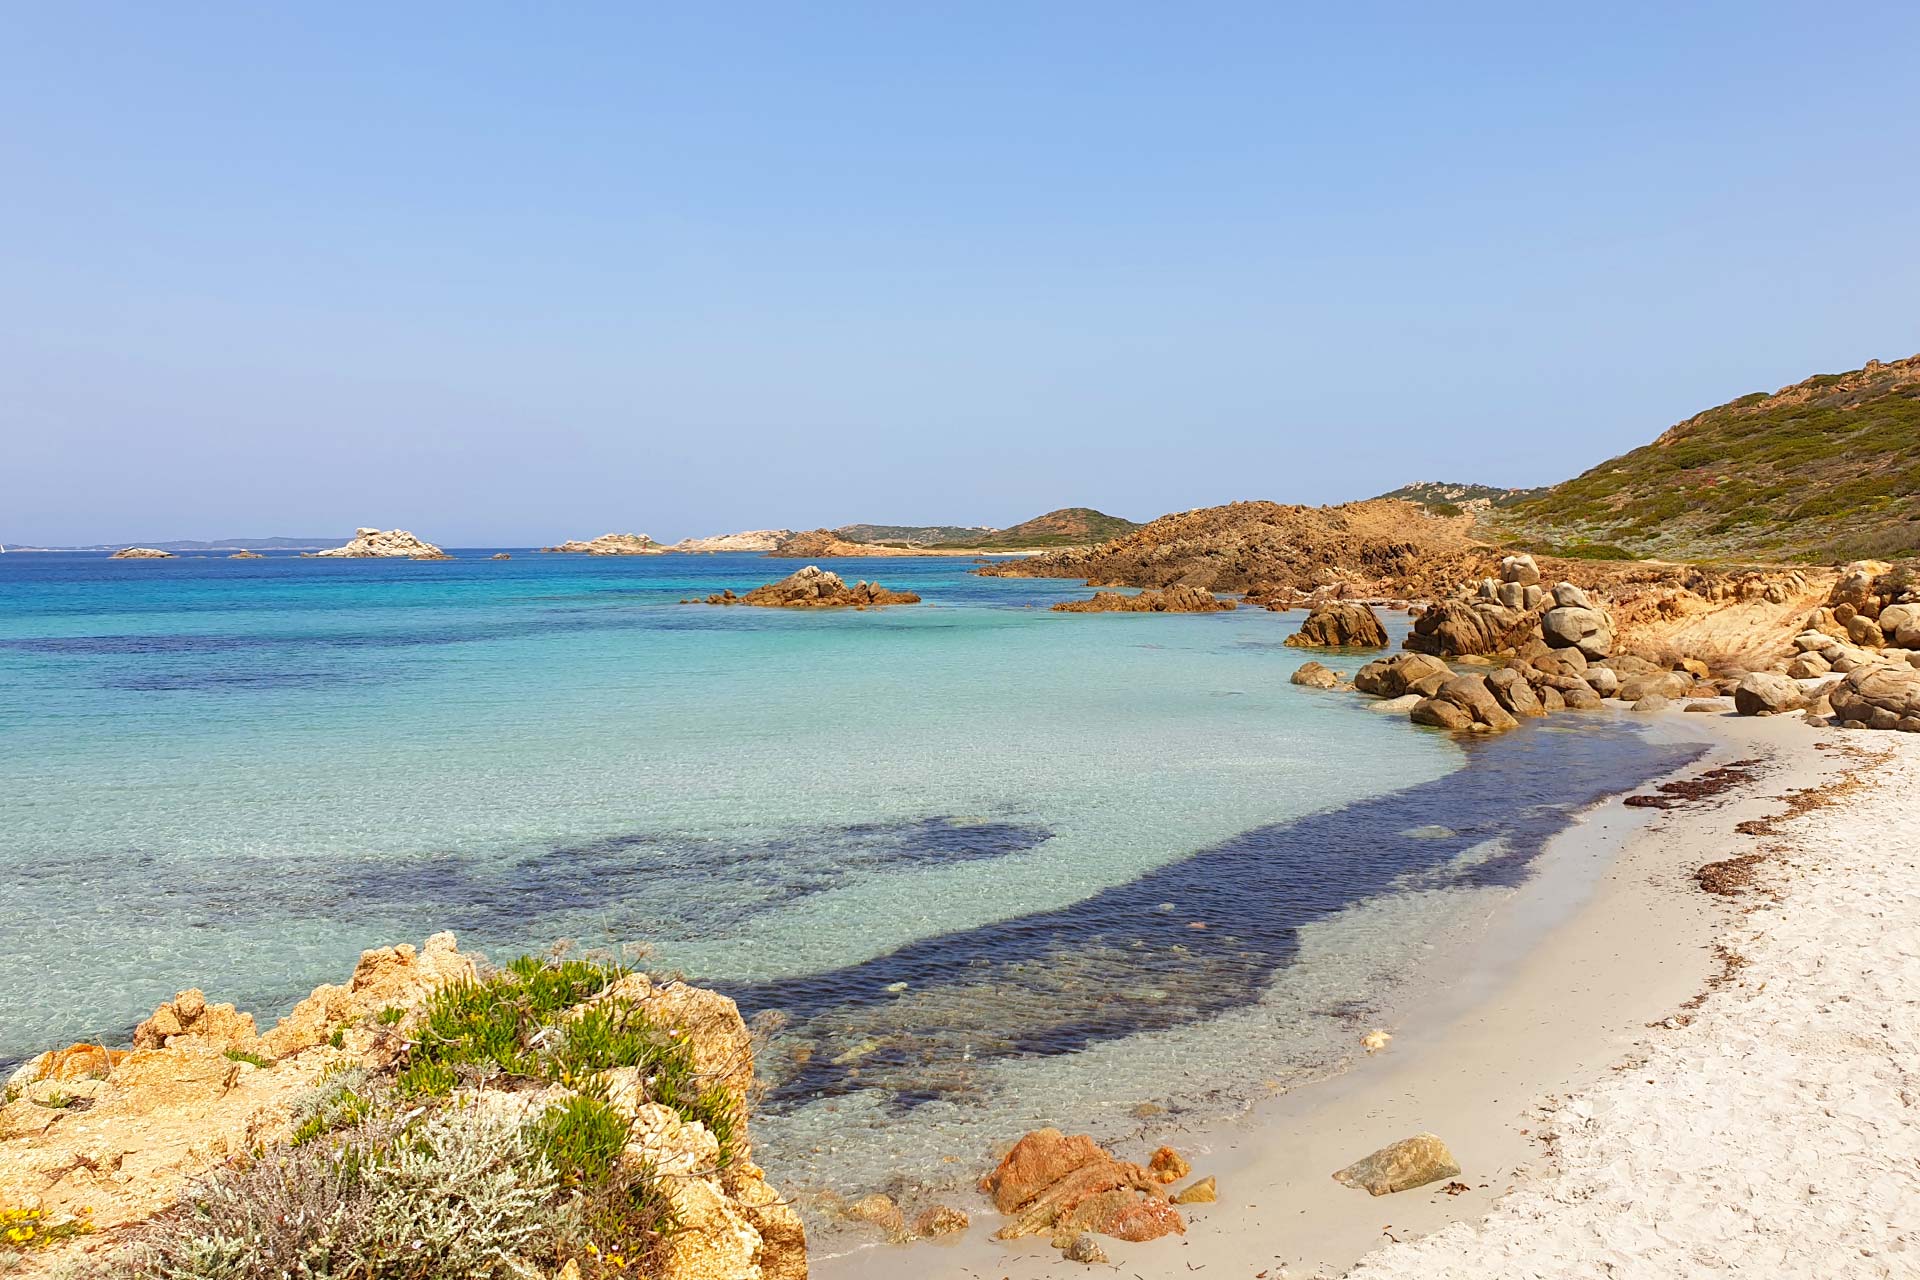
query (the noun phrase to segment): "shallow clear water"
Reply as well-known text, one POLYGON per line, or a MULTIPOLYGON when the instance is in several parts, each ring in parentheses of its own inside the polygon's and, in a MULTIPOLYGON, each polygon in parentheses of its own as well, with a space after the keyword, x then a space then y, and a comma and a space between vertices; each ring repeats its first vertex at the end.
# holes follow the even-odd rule
MULTIPOLYGON (((455 562, 183 559, 147 563, 16 552, 0 560, 0 989, 34 993, 0 1007, 0 1063, 76 1037, 121 1037, 155 1004, 190 983, 272 1018, 318 982, 340 979, 361 949, 449 928, 497 957, 554 941, 652 943, 655 957, 788 1022, 764 1061, 774 1086, 759 1132, 768 1165, 809 1186, 937 1176, 941 1157, 1022 1113, 1072 1122, 1178 1037, 1191 1061, 1213 1062, 1206 1031, 1258 1020, 1258 1057, 1221 1048, 1208 1084, 1312 1066, 1366 1000, 1479 894, 1510 885, 1573 807, 1674 765, 1676 756, 1609 719, 1466 744, 1286 681, 1305 655, 1280 645, 1299 618, 1252 610, 1205 616, 1051 614, 1045 604, 1087 592, 1074 583, 972 578, 963 559, 891 559, 832 566, 924 594, 928 604, 879 612, 801 613, 679 605, 682 597, 768 582, 798 565, 746 555, 605 559, 464 552, 455 562)), ((1128 1102, 1170 1091, 1142 1080, 1128 1102)))

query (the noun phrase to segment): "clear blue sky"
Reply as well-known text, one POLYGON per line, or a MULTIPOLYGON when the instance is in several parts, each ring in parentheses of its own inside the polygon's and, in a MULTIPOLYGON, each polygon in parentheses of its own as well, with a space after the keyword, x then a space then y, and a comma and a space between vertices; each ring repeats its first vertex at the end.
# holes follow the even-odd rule
POLYGON ((1526 485, 1564 478, 1732 395, 1920 350, 1920 7, 1774 5, 1492 8, 1129 4, 734 6, 453 4, 161 5, 10 5, 0 56, 0 542, 325 533, 396 524, 450 545, 521 544, 630 528, 660 537, 856 520, 1005 524, 1060 504, 1087 504, 1136 518, 1245 496, 1317 503, 1366 496, 1419 477, 1526 485))

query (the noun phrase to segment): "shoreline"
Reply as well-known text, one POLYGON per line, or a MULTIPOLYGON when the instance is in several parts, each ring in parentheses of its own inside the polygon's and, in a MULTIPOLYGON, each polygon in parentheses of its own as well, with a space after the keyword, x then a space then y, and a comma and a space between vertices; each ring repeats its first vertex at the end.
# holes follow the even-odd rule
MULTIPOLYGON (((1736 759, 1763 758, 1754 781, 1714 800, 1664 811, 1629 808, 1623 792, 1581 814, 1544 851, 1538 874, 1490 912, 1487 928, 1438 947, 1421 976, 1400 987, 1381 1025, 1396 1036, 1385 1052, 1256 1104, 1244 1114, 1123 1144, 1119 1154, 1133 1159, 1163 1140, 1220 1183, 1220 1203, 1192 1207, 1187 1235, 1141 1244, 1102 1239, 1117 1273, 1146 1280, 1188 1276, 1203 1266, 1215 1275, 1338 1276, 1376 1249, 1484 1216, 1508 1192, 1551 1177, 1553 1154, 1543 1143, 1542 1103, 1602 1080, 1626 1057, 1671 1032, 1659 1024, 1712 985, 1721 966, 1714 944, 1740 917, 1739 903, 1703 892, 1692 879, 1696 867, 1754 847, 1734 826, 1779 814, 1787 791, 1828 784, 1849 766, 1824 754, 1817 736, 1796 720, 1691 716, 1684 729, 1711 735, 1708 752, 1673 776, 1689 777, 1736 759), (1423 1130, 1437 1133, 1453 1147, 1469 1190, 1449 1196, 1438 1184, 1378 1199, 1333 1183, 1330 1172, 1381 1146, 1423 1130)), ((998 1224, 990 1213, 960 1239, 910 1247, 876 1245, 813 1261, 817 1280, 884 1280, 908 1265, 929 1280, 989 1275, 1028 1280, 1088 1273, 1037 1238, 1005 1244, 988 1238, 998 1224)))

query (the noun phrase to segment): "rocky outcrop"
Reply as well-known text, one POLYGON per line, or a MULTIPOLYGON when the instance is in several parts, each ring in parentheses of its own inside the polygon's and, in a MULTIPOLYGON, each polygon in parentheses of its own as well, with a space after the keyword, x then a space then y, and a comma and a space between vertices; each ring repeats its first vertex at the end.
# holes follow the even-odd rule
POLYGON ((1184 1233, 1185 1221, 1172 1206, 1160 1176, 1150 1168, 1117 1159, 1085 1135, 1069 1137, 1050 1127, 1024 1135, 979 1186, 1009 1220, 994 1236, 1002 1240, 1047 1233, 1063 1250, 1084 1231, 1131 1241, 1146 1241, 1171 1233, 1184 1233))
POLYGON ((1846 566, 1824 604, 1807 618, 1807 627, 1862 648, 1920 649, 1920 571, 1911 563, 1897 567, 1881 561, 1860 561, 1846 566))
POLYGON ((773 530, 754 530, 714 536, 684 539, 665 548, 668 552, 683 553, 764 553, 774 551, 783 542, 794 536, 794 531, 785 529, 773 530))
POLYGON ((1494 694, 1486 677, 1478 675, 1456 676, 1445 682, 1436 693, 1411 709, 1409 717, 1414 723, 1453 730, 1469 730, 1476 729, 1502 731, 1516 727, 1518 722, 1494 694))
POLYGON ((1134 594, 1100 591, 1090 599, 1057 603, 1051 607, 1053 611, 1083 613, 1127 612, 1178 613, 1203 613, 1235 610, 1237 602, 1231 599, 1222 599, 1194 587, 1176 585, 1163 590, 1144 590, 1134 594))
POLYGON ((1290 647, 1343 648, 1385 648, 1388 643, 1387 634, 1379 618, 1369 606, 1355 602, 1328 602, 1315 607, 1296 634, 1287 638, 1284 643, 1290 647))
POLYGON ((1561 582, 1553 588, 1554 606, 1540 618, 1541 633, 1547 644, 1558 649, 1576 649, 1588 658, 1597 660, 1608 657, 1613 650, 1614 638, 1612 622, 1605 612, 1594 607, 1584 590, 1568 582, 1561 582))
POLYGON ((1269 502, 1242 502, 1167 515, 1123 536, 1090 548, 1057 551, 977 570, 987 576, 1081 578, 1091 585, 1155 588, 1184 584, 1215 592, 1240 591, 1263 604, 1292 608, 1296 597, 1344 583, 1359 595, 1404 597, 1437 593, 1468 575, 1486 571, 1494 563, 1489 550, 1468 540, 1458 522, 1433 518, 1410 502, 1375 500, 1330 507, 1291 506, 1269 502))
POLYGON ((112 553, 109 558, 118 560, 125 559, 153 559, 174 558, 171 553, 161 549, 137 547, 128 547, 112 553))
POLYGON ((1403 645, 1410 650, 1444 656, 1481 656, 1513 651, 1537 634, 1539 612, 1545 602, 1538 566, 1530 555, 1509 556, 1499 561, 1500 578, 1484 577, 1470 594, 1463 591, 1428 608, 1419 615, 1403 645))
MULTIPOLYGON (((164 1213, 195 1186, 225 1185, 230 1198, 262 1193, 315 1204, 338 1189, 298 1186, 298 1178, 326 1179, 330 1164, 294 1153, 326 1148, 343 1125, 362 1143, 388 1142, 404 1122, 422 1145, 483 1128, 490 1160, 506 1132, 541 1123, 573 1104, 602 1108, 626 1127, 618 1195, 645 1194, 670 1214, 674 1229, 656 1234, 642 1274, 654 1280, 805 1280, 805 1227, 753 1161, 744 1118, 753 1076, 751 1037, 731 999, 683 984, 581 965, 568 981, 585 982, 581 1004, 544 1014, 564 1025, 594 1009, 637 1009, 666 1034, 690 1083, 682 1094, 656 1093, 634 1072, 612 1069, 595 1074, 585 1096, 543 1069, 495 1083, 486 1069, 436 1085, 401 1087, 402 1070, 421 1061, 425 1006, 452 983, 479 992, 502 976, 482 974, 446 933, 417 950, 407 945, 366 951, 346 985, 321 987, 262 1037, 249 1016, 188 989, 154 1011, 127 1051, 86 1044, 39 1056, 14 1073, 0 1116, 0 1205, 29 1208, 64 1237, 31 1261, 88 1280, 185 1274, 149 1266, 144 1250, 163 1237, 198 1257, 197 1216, 164 1213), (262 1182, 249 1170, 269 1167, 294 1183, 262 1182), (732 1117, 718 1129, 700 1117, 732 1117), (698 1116, 687 1108, 697 1090, 698 1116)), ((555 1182, 545 1204, 511 1166, 503 1172, 520 1190, 487 1212, 532 1215, 502 1222, 477 1217, 471 1227, 536 1253, 508 1259, 513 1275, 607 1274, 570 1234, 547 1226, 580 1191, 555 1182)), ((412 1275, 471 1274, 423 1255, 412 1275)), ((362 1274, 335 1255, 331 1274, 362 1274)), ((521 1052, 537 1052, 551 1034, 522 1042, 521 1052)), ((231 1275, 263 1274, 232 1258, 231 1275)))
POLYGON ((866 608, 919 603, 921 598, 915 593, 894 591, 861 580, 850 587, 837 574, 809 565, 777 582, 764 585, 743 595, 737 595, 729 589, 706 598, 704 602, 710 605, 740 605, 775 608, 866 608))
POLYGON ((317 558, 375 558, 452 559, 437 546, 418 538, 410 532, 398 529, 385 531, 370 527, 363 527, 356 530, 354 539, 340 547, 304 554, 317 558))
POLYGON ((1834 719, 1847 728, 1891 729, 1920 733, 1920 669, 1890 665, 1859 668, 1847 674, 1829 694, 1834 719))
POLYGON ((1445 1143, 1434 1134, 1424 1133, 1394 1143, 1333 1174, 1335 1180, 1347 1186, 1363 1189, 1376 1197, 1426 1185, 1441 1179, 1458 1177, 1462 1170, 1445 1143))
POLYGON ((565 554, 580 554, 596 556, 626 556, 663 554, 667 549, 658 544, 649 535, 630 533, 606 533, 590 540, 572 540, 553 546, 540 548, 544 553, 565 554))
POLYGON ((1355 674, 1355 686, 1362 692, 1385 698, 1396 698, 1412 693, 1425 697, 1435 693, 1454 674, 1447 664, 1437 657, 1420 653, 1405 653, 1375 660, 1366 664, 1355 674))
POLYGON ((243 549, 232 554, 227 558, 232 559, 260 559, 265 557, 258 553, 243 549))

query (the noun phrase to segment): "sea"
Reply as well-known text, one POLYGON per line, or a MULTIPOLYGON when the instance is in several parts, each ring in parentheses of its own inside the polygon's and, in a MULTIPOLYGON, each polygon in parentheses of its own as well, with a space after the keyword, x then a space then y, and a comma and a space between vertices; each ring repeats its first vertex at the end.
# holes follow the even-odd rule
POLYGON ((558 946, 627 954, 733 995, 761 1032, 756 1157, 804 1205, 875 1189, 932 1191, 976 1177, 993 1144, 1043 1122, 1105 1134, 1150 1116, 1193 1116, 1335 1068, 1396 989, 1527 880, 1547 842, 1600 800, 1676 768, 1701 750, 1612 715, 1562 716, 1490 738, 1457 738, 1287 680, 1308 656, 1350 673, 1371 654, 1312 655, 1283 645, 1303 616, 1249 608, 1211 615, 1057 614, 1048 605, 1089 593, 1076 581, 978 577, 965 557, 832 561, 838 573, 922 594, 924 604, 873 611, 780 611, 683 602, 784 577, 797 562, 748 554, 597 558, 479 547, 440 561, 196 557, 118 562, 93 552, 0 555, 0 1044, 0 1068, 72 1040, 122 1041, 156 1004, 191 985, 271 1021, 320 982, 344 980, 361 950, 448 930, 497 961, 558 946))

